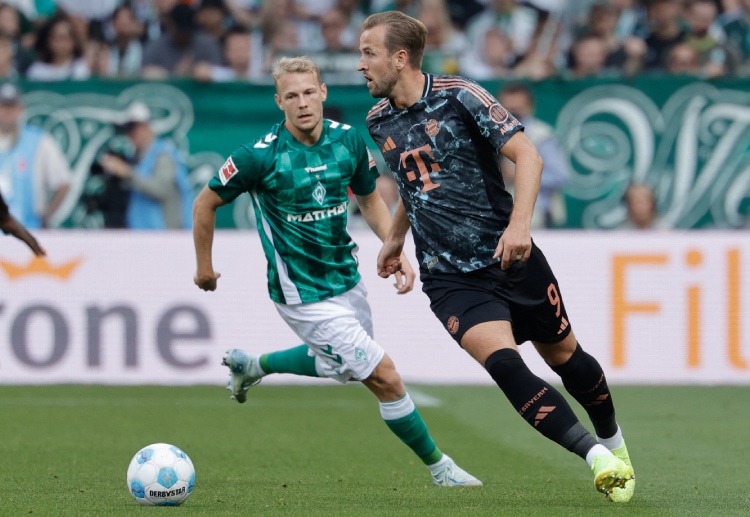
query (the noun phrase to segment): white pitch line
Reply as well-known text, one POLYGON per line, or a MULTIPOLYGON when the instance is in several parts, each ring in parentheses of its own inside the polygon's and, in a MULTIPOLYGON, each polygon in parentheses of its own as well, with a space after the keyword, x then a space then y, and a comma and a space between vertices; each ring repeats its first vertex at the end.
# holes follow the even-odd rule
POLYGON ((407 391, 412 399, 416 406, 421 407, 438 407, 442 405, 442 401, 438 398, 429 395, 417 389, 413 388, 408 388, 407 391))

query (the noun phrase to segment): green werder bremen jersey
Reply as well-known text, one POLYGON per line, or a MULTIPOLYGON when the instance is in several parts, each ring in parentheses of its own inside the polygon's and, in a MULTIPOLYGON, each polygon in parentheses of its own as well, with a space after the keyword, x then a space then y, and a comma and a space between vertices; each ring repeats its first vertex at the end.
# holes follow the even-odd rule
POLYGON ((322 134, 316 145, 308 146, 297 141, 281 123, 274 126, 270 132, 253 143, 239 146, 208 184, 227 203, 246 191, 251 195, 261 242, 268 264, 268 287, 271 300, 288 305, 325 300, 343 293, 354 287, 360 279, 355 253, 357 248, 347 230, 348 186, 355 195, 367 195, 374 191, 378 174, 375 167, 370 167, 369 153, 360 134, 352 126, 325 119, 322 134))

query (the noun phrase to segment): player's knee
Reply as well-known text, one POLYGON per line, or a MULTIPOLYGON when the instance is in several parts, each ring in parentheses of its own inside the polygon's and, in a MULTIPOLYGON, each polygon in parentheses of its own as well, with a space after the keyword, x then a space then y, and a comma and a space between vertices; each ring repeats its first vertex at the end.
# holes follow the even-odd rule
POLYGON ((557 366, 566 363, 571 357, 576 350, 577 346, 577 341, 572 331, 566 338, 559 342, 550 344, 540 343, 534 343, 535 347, 546 363, 551 366, 557 366))
POLYGON ((386 354, 368 378, 362 382, 377 396, 379 400, 394 400, 404 396, 405 390, 402 379, 397 371, 393 362, 386 354))

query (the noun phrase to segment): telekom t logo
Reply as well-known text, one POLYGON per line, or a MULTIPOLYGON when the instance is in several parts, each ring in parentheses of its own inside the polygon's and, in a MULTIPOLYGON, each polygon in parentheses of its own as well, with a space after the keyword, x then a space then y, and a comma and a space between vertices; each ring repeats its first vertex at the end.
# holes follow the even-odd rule
MULTIPOLYGON (((429 144, 409 151, 402 152, 400 156, 402 166, 406 167, 407 158, 412 157, 416 163, 418 169, 420 173, 420 179, 423 183, 423 187, 420 192, 424 193, 440 186, 441 185, 432 182, 429 175, 430 172, 437 172, 441 170, 440 165, 432 161, 429 165, 429 171, 427 165, 422 157, 421 152, 425 152, 430 158, 434 160, 434 155, 429 144)), ((409 170, 406 174, 408 181, 415 181, 417 177, 413 170, 409 170)))

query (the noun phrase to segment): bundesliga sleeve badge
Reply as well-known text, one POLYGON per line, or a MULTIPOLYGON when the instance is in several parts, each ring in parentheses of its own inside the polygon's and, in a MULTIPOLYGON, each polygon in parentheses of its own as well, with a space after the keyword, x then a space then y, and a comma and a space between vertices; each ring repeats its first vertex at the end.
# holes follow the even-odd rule
POLYGON ((232 157, 230 156, 221 168, 219 172, 219 178, 222 184, 222 185, 226 185, 231 178, 238 172, 238 170, 233 161, 232 157))

